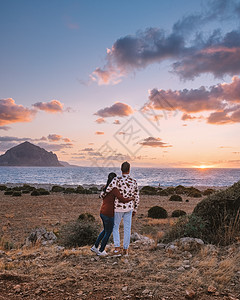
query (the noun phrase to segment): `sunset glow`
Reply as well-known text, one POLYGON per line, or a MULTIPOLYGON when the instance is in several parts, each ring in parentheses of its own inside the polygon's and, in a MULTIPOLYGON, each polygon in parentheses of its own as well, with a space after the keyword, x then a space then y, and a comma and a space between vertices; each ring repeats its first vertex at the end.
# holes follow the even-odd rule
POLYGON ((240 113, 240 66, 239 62, 240 48, 240 27, 235 25, 240 19, 239 0, 221 1, 216 0, 128 1, 45 1, 12 1, 2 1, 0 10, 1 38, 2 45, 0 59, 1 69, 0 80, 1 84, 0 99, 0 155, 15 145, 28 141, 56 154, 61 161, 80 166, 118 166, 124 160, 129 160, 134 167, 195 168, 201 169, 216 168, 240 168, 240 142, 239 135, 240 113), (110 31, 109 24, 114 24, 110 31))

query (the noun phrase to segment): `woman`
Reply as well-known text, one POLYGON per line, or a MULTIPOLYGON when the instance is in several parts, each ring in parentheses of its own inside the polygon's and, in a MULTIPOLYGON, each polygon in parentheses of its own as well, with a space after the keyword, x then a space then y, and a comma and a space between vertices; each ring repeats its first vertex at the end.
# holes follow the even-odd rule
MULTIPOLYGON (((117 188, 113 188, 113 190, 106 195, 103 199, 103 202, 100 211, 100 216, 102 220, 104 229, 103 230, 99 235, 94 245, 91 249, 91 251, 95 252, 97 255, 101 256, 105 256, 108 254, 105 250, 106 245, 112 232, 114 223, 114 207, 115 197, 117 197, 120 202, 126 203, 131 201, 134 200, 134 197, 129 198, 125 198, 122 196, 117 188), (98 249, 100 243, 101 241, 101 246, 99 250, 98 249)), ((103 190, 105 193, 108 186, 116 175, 116 174, 112 172, 108 176, 108 180, 106 185, 103 190)))

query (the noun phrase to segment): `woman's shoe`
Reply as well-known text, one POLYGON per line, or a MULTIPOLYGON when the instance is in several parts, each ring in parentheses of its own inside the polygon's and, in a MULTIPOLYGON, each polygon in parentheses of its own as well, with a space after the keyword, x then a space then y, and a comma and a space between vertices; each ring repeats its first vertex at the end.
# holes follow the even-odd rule
POLYGON ((96 253, 98 256, 99 252, 98 248, 95 247, 95 245, 90 248, 91 251, 96 253))
POLYGON ((104 257, 108 255, 108 254, 105 250, 101 252, 99 251, 100 252, 96 255, 104 257))

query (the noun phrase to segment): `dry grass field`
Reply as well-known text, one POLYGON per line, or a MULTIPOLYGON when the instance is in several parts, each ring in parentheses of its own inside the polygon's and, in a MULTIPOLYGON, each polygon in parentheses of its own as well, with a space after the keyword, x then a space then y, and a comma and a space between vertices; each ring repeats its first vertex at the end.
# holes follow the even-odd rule
MULTIPOLYGON (((71 220, 75 220, 81 213, 88 212, 94 215, 100 222, 99 213, 101 202, 97 195, 56 194, 35 197, 28 195, 17 197, 6 196, 0 191, 0 234, 2 241, 2 246, 7 242, 13 244, 14 249, 0 253, 0 299, 51 299, 55 300, 68 299, 157 299, 165 300, 174 299, 217 299, 234 300, 240 298, 240 244, 222 248, 206 245, 199 251, 191 252, 183 252, 179 251, 171 252, 157 248, 155 244, 145 245, 134 242, 130 247, 130 255, 126 257, 115 257, 111 254, 106 258, 99 258, 90 251, 88 246, 74 249, 59 249, 56 245, 45 247, 38 245, 28 248, 20 248, 26 238, 35 227, 44 227, 48 230, 58 231, 60 226, 71 220), (188 266, 183 268, 187 262, 188 266)), ((177 220, 172 218, 159 220, 147 218, 147 212, 150 207, 157 205, 164 207, 170 216, 173 210, 180 209, 190 214, 196 205, 203 198, 191 198, 183 196, 183 202, 169 202, 169 197, 151 196, 142 196, 139 210, 133 221, 132 231, 157 239, 177 220), (189 198, 189 202, 184 201, 189 198)), ((109 245, 108 251, 111 252, 113 246, 109 245)))

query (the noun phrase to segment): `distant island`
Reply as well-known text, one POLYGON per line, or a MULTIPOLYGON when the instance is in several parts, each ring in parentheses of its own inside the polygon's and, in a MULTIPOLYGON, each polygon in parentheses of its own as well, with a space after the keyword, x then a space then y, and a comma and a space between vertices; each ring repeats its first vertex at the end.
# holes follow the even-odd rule
POLYGON ((58 167, 64 167, 64 164, 61 164, 58 159, 57 155, 50 151, 51 152, 49 152, 42 148, 31 143, 26 141, 8 150, 4 154, 0 156, 0 166, 25 166, 58 167))

